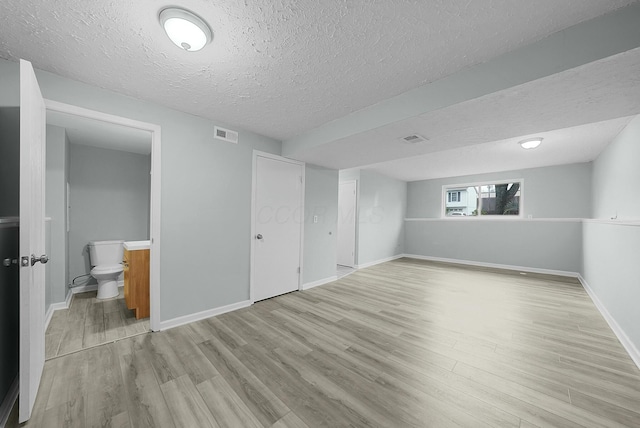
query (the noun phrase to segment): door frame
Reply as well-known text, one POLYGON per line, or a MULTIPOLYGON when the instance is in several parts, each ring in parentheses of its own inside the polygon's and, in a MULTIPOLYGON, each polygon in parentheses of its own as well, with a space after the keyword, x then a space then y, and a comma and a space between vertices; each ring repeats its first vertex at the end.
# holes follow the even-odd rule
POLYGON ((302 215, 300 225, 299 260, 300 272, 298 278, 298 291, 302 290, 304 267, 303 263, 304 255, 304 241, 305 209, 305 185, 306 181, 305 174, 305 163, 269 153, 256 150, 253 150, 252 169, 251 209, 250 260, 250 297, 249 295, 250 304, 255 304, 255 298, 254 285, 255 280, 254 273, 255 247, 255 237, 256 229, 255 224, 257 185, 257 161, 259 157, 286 162, 301 166, 302 183, 301 184, 301 205, 302 215))
POLYGON ((46 110, 56 112, 63 113, 113 124, 151 132, 151 172, 150 207, 150 241, 151 245, 150 254, 150 331, 160 331, 160 293, 161 289, 160 268, 160 257, 161 205, 161 126, 124 117, 123 117, 51 100, 45 99, 46 110))
MULTIPOLYGON (((353 262, 353 266, 348 266, 357 270, 358 264, 358 246, 359 224, 359 180, 355 179, 350 179, 339 182, 339 186, 344 183, 354 183, 355 190, 354 215, 354 233, 353 262)), ((339 245, 339 235, 336 241, 336 245, 339 245)), ((340 217, 340 207, 338 204, 338 214, 340 217)))

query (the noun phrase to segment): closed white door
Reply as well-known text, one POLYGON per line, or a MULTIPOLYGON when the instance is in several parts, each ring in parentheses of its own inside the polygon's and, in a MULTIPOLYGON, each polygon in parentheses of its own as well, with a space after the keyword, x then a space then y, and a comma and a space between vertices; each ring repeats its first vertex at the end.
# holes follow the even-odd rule
POLYGON ((37 394, 44 366, 45 352, 44 328, 45 306, 45 264, 47 260, 44 254, 45 246, 44 211, 44 179, 46 124, 46 109, 33 68, 28 61, 20 60, 20 69, 20 216, 19 249, 21 258, 20 263, 20 357, 19 392, 19 421, 23 422, 29 419, 37 394))
POLYGON ((253 215, 253 250, 252 283, 252 301, 258 301, 299 289, 301 258, 301 239, 304 216, 303 207, 303 167, 301 163, 265 157, 257 155, 254 175, 255 197, 253 215))
POLYGON ((339 184, 338 216, 337 239, 338 244, 337 253, 337 264, 342 266, 355 267, 356 225, 357 198, 356 181, 348 181, 339 184))

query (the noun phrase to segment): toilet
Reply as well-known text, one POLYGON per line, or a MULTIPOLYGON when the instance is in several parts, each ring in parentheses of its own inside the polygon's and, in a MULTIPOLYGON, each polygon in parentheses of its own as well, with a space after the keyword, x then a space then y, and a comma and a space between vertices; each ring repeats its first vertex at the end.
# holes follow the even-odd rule
POLYGON ((89 241, 89 247, 90 263, 92 267, 90 274, 98 281, 98 286, 97 299, 107 299, 117 297, 119 293, 118 288, 118 277, 122 274, 123 270, 122 260, 123 260, 123 240, 112 240, 110 241, 89 241))

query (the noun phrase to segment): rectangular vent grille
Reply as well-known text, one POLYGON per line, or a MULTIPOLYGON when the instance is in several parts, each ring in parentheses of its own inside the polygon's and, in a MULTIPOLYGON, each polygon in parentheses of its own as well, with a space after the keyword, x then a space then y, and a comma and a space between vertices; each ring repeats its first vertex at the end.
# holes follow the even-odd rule
POLYGON ((214 129, 214 138, 217 139, 229 142, 236 144, 238 143, 238 132, 227 129, 221 127, 215 126, 214 129))
POLYGON ((415 144, 426 141, 428 139, 417 134, 413 134, 402 138, 401 139, 404 143, 411 144, 415 144))

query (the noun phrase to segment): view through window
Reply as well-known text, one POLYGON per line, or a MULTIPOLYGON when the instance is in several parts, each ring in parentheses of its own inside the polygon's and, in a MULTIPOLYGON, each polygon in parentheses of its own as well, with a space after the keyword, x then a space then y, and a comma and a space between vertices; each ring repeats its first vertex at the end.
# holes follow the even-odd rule
POLYGON ((473 184, 444 186, 443 189, 443 214, 447 217, 482 216, 519 216, 522 199, 522 180, 512 180, 507 182, 475 183, 473 184))

